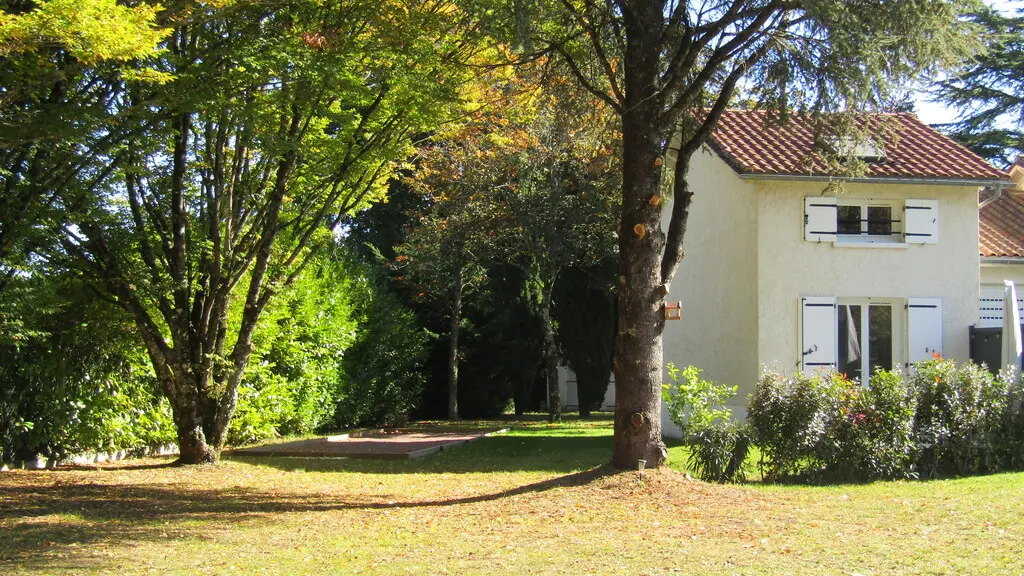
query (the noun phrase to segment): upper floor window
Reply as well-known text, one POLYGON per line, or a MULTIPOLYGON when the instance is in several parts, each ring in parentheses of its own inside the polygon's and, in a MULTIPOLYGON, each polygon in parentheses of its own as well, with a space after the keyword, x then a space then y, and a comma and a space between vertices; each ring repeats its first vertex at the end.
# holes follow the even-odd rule
POLYGON ((901 220, 893 217, 897 211, 892 203, 865 202, 854 201, 850 203, 842 202, 837 205, 837 230, 838 240, 853 241, 902 241, 901 226, 901 220))
POLYGON ((891 244, 938 243, 938 202, 934 200, 878 200, 819 197, 807 197, 805 201, 804 226, 805 239, 809 241, 846 244, 885 243, 891 244))

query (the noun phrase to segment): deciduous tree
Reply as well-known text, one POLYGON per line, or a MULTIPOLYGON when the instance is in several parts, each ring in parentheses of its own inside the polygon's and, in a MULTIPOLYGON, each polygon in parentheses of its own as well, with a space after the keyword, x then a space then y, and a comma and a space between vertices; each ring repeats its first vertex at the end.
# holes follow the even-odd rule
POLYGON ((84 78, 109 85, 107 103, 120 120, 112 130, 131 134, 109 149, 98 145, 109 131, 93 132, 76 144, 89 164, 59 191, 61 217, 51 223, 60 245, 42 256, 78 268, 93 279, 94 287, 132 315, 173 413, 183 464, 216 461, 236 406, 239 384, 253 351, 253 330, 271 298, 298 277, 344 215, 383 195, 387 181, 411 151, 410 136, 430 130, 450 114, 465 73, 463 65, 478 48, 469 38, 474 22, 450 2, 429 0, 413 2, 349 0, 328 3, 300 0, 281 4, 237 0, 219 3, 174 5, 163 16, 172 30, 154 67, 174 79, 157 87, 120 78, 84 78), (229 324, 228 311, 234 301, 241 301, 241 319, 229 324))
POLYGON ((50 216, 51 205, 57 203, 53 192, 87 168, 78 144, 95 136, 92 149, 110 149, 124 132, 111 128, 118 115, 110 108, 111 85, 101 80, 102 75, 155 82, 166 80, 168 75, 136 62, 153 56, 170 30, 157 26, 158 5, 140 4, 129 7, 112 0, 51 0, 44 2, 17 0, 5 2, 0 10, 0 292, 25 262, 34 245, 41 240, 39 222, 50 216))
POLYGON ((520 269, 525 283, 525 301, 543 328, 543 352, 550 418, 558 419, 561 407, 557 369, 559 362, 552 295, 559 272, 568 267, 590 265, 614 251, 613 223, 616 213, 615 133, 606 107, 549 66, 543 70, 519 68, 514 76, 492 80, 485 92, 507 94, 481 110, 456 134, 431 147, 420 164, 423 187, 437 198, 433 211, 410 236, 403 258, 414 275, 434 279, 429 292, 444 295, 451 309, 450 416, 456 399, 458 317, 462 291, 471 279, 482 278, 485 262, 508 264, 520 269), (466 276, 467 264, 473 265, 473 275, 466 276))
MULTIPOLYGON (((515 166, 505 149, 522 139, 522 134, 510 135, 502 130, 502 117, 495 109, 482 107, 472 111, 469 118, 452 131, 436 135, 433 143, 422 150, 417 173, 410 181, 423 196, 430 199, 430 208, 410 230, 405 242, 398 247, 394 263, 399 274, 417 288, 421 299, 435 300, 448 310, 448 419, 459 419, 458 397, 459 342, 464 295, 483 282, 491 241, 501 225, 486 197, 493 188, 511 186, 516 176, 515 166)), ((501 91, 500 82, 496 78, 491 86, 484 86, 485 91, 501 91)))
POLYGON ((538 96, 538 113, 524 129, 529 138, 527 147, 516 154, 517 174, 515 185, 490 195, 505 226, 495 240, 495 257, 520 268, 524 275, 529 304, 542 327, 544 367, 547 380, 549 417, 553 421, 560 418, 561 402, 557 369, 561 362, 556 337, 557 325, 554 313, 554 291, 562 272, 569 268, 591 266, 615 253, 614 223, 618 214, 617 131, 605 106, 577 89, 568 78, 551 75, 543 83, 545 87, 538 96))

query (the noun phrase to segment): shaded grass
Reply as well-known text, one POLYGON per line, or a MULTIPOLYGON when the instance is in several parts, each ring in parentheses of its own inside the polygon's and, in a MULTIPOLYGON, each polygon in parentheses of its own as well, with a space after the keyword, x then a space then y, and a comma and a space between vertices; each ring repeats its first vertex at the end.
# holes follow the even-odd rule
MULTIPOLYGON (((510 434, 483 439, 423 460, 402 461, 245 458, 205 467, 161 467, 167 460, 147 459, 120 466, 0 474, 0 573, 319 574, 329 573, 392 574, 710 574, 1021 574, 1024 569, 1019 550, 1024 549, 1024 473, 935 482, 880 483, 829 487, 721 486, 692 481, 671 470, 655 471, 640 482, 635 472, 618 473, 600 465, 610 459, 610 420, 571 422, 552 427, 540 422, 516 422, 510 434)), ((673 461, 686 455, 673 446, 673 461)))
MULTIPOLYGON (((594 467, 610 461, 612 422, 610 414, 599 414, 587 421, 568 416, 560 423, 551 424, 539 419, 515 419, 465 422, 466 427, 477 429, 509 428, 509 432, 442 450, 439 454, 412 460, 286 458, 253 457, 240 455, 227 457, 233 460, 272 466, 285 470, 352 471, 371 473, 478 473, 530 471, 567 473, 594 467)), ((445 422, 421 424, 425 428, 431 424, 450 426, 445 422)))

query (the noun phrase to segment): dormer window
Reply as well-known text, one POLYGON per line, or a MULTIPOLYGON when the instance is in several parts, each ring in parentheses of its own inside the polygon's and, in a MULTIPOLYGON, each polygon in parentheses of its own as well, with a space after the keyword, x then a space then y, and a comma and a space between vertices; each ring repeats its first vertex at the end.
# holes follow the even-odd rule
POLYGON ((866 162, 883 162, 886 158, 884 147, 880 143, 876 142, 869 138, 862 137, 858 137, 854 135, 846 135, 841 137, 834 137, 829 141, 828 145, 836 155, 842 158, 856 158, 866 162))

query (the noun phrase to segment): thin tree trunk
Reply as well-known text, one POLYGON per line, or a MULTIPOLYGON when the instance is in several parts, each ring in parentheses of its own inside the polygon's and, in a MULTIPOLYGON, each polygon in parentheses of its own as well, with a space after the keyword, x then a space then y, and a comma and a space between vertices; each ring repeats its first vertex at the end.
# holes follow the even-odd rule
POLYGON ((622 116, 623 146, 623 201, 619 245, 619 319, 615 345, 616 405, 613 465, 625 469, 636 468, 642 458, 650 468, 660 466, 668 455, 661 434, 661 392, 663 357, 664 301, 667 291, 661 280, 660 269, 664 238, 660 225, 660 202, 653 199, 660 194, 663 128, 658 122, 659 108, 654 97, 659 62, 648 55, 657 53, 663 15, 655 5, 623 14, 628 33, 625 60, 625 104, 622 116))
POLYGON ((460 259, 456 266, 451 305, 450 332, 449 338, 450 342, 448 364, 449 377, 448 382, 448 419, 454 421, 459 419, 458 406, 458 367, 459 337, 463 287, 462 283, 463 267, 460 259))
POLYGON ((548 409, 550 422, 555 422, 561 420, 561 399, 558 378, 558 354, 554 334, 554 329, 550 312, 551 300, 550 295, 552 291, 548 288, 543 288, 541 295, 541 316, 544 346, 544 363, 546 375, 548 394, 548 409))
POLYGON ((549 422, 556 422, 561 420, 561 413, 562 409, 557 367, 558 367, 558 356, 553 341, 546 346, 545 361, 546 373, 548 389, 549 407, 549 422))
POLYGON ((580 379, 578 374, 577 377, 577 393, 579 405, 579 415, 581 419, 589 419, 591 415, 591 402, 588 395, 586 396, 580 392, 584 387, 580 385, 580 379))

